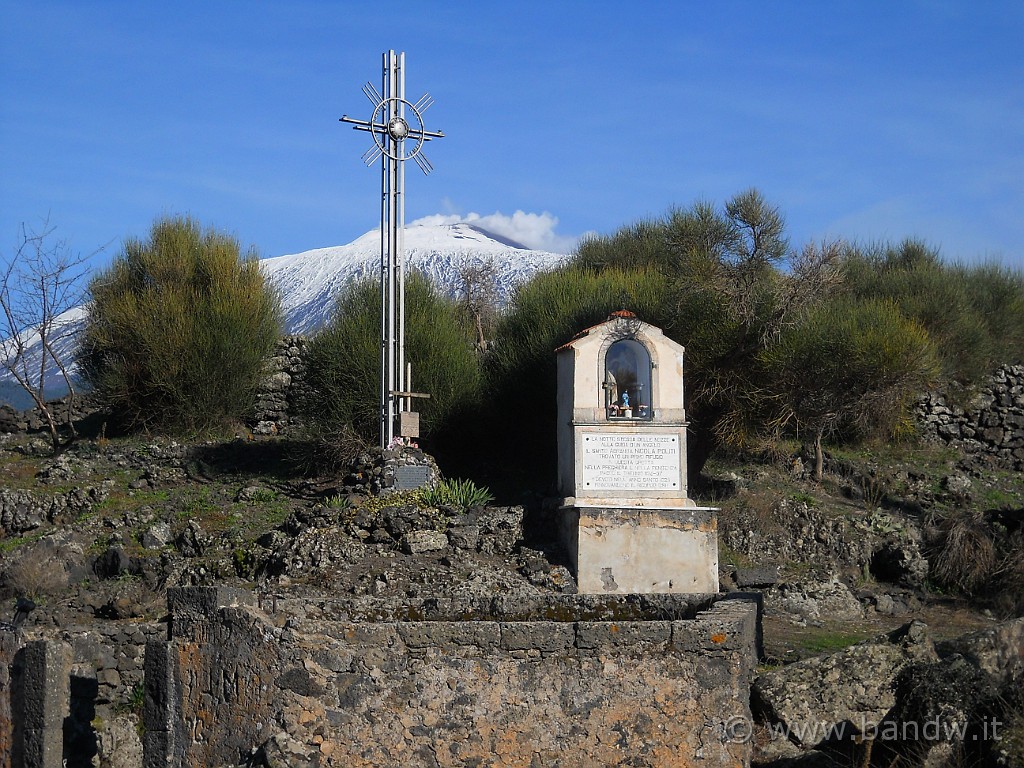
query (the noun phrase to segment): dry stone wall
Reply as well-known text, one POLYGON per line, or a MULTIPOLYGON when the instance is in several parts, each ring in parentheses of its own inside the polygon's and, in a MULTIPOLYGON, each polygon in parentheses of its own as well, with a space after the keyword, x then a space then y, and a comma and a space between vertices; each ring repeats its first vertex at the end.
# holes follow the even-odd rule
POLYGON ((0 766, 19 765, 29 768, 43 768, 53 765, 77 768, 99 764, 113 768, 138 768, 142 763, 142 744, 139 732, 145 651, 148 641, 167 638, 166 624, 141 622, 66 628, 43 639, 7 626, 0 628, 0 766))
POLYGON ((1024 365, 1005 365, 1000 367, 981 390, 964 406, 951 404, 942 393, 931 393, 920 400, 917 407, 918 420, 927 436, 968 452, 987 454, 998 458, 1019 469, 1024 469, 1024 365))
POLYGON ((749 685, 757 655, 757 604, 749 600, 666 596, 607 598, 560 596, 527 599, 387 601, 279 601, 276 614, 263 611, 248 594, 213 588, 184 588, 171 591, 172 639, 148 644, 146 657, 145 766, 228 766, 246 758, 260 764, 363 766, 528 766, 532 765, 747 766, 751 745, 730 737, 729 725, 749 717, 749 685))
POLYGON ((278 342, 272 355, 265 364, 265 375, 258 390, 255 408, 252 419, 253 432, 257 434, 268 435, 285 433, 298 424, 297 414, 299 401, 302 397, 306 370, 306 357, 308 353, 308 343, 303 336, 291 335, 283 338, 278 342))
POLYGON ((62 493, 46 496, 23 490, 0 489, 0 536, 15 536, 38 528, 46 522, 55 522, 72 518, 87 511, 106 497, 104 488, 78 487, 62 493))
MULTIPOLYGON (((50 427, 41 412, 35 407, 19 411, 6 403, 0 403, 0 434, 47 431, 50 427)), ((79 423, 98 411, 100 406, 95 399, 85 394, 74 398, 65 397, 47 402, 50 412, 58 426, 61 427, 71 422, 79 423)))

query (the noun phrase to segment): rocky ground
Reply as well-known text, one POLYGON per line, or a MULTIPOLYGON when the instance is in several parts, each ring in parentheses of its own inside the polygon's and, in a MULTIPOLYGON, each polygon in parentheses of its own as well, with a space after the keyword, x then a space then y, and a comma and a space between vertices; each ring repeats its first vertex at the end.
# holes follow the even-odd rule
MULTIPOLYGON (((16 597, 29 597, 36 605, 22 625, 30 633, 87 623, 131 625, 162 618, 167 586, 226 583, 253 588, 261 598, 320 593, 386 596, 477 595, 575 591, 574 582, 548 532, 543 510, 518 506, 430 507, 410 494, 379 495, 373 456, 342 478, 309 478, 292 463, 293 447, 286 440, 242 434, 234 439, 185 444, 164 439, 81 439, 55 458, 38 435, 0 435, 0 596, 12 614, 16 597)), ((952 639, 975 631, 995 632, 1022 611, 1024 596, 1012 578, 1024 511, 1024 484, 1019 470, 941 447, 889 448, 830 455, 822 482, 813 480, 796 445, 790 453, 757 461, 720 457, 711 464, 694 495, 720 506, 720 562, 723 587, 764 592, 765 657, 754 693, 761 764, 845 764, 815 748, 820 739, 773 738, 773 728, 800 718, 879 718, 899 702, 892 698, 898 676, 910 665, 950 664, 952 639), (961 534, 973 558, 992 557, 991 582, 978 582, 969 568, 959 588, 949 555, 961 534), (825 696, 808 680, 854 679, 847 702, 823 704, 825 696), (848 670, 873 670, 870 681, 848 670)), ((1002 630, 1000 643, 1019 651, 1021 636, 1002 630)))

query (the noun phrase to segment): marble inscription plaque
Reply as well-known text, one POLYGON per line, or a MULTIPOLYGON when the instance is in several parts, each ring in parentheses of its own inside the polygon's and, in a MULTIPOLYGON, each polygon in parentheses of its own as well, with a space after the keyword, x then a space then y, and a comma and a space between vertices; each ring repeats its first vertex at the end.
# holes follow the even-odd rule
POLYGON ((680 491, 680 453, 679 436, 675 434, 651 434, 585 433, 581 435, 583 468, 582 475, 583 488, 589 491, 680 491))

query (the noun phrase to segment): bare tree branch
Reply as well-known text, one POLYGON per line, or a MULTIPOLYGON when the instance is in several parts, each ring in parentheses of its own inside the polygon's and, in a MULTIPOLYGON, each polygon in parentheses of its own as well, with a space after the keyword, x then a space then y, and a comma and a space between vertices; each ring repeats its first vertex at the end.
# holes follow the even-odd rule
POLYGON ((492 260, 473 263, 466 263, 459 268, 460 292, 460 302, 476 331, 478 348, 484 350, 487 344, 486 337, 493 329, 500 302, 500 288, 497 268, 492 260))
POLYGON ((55 228, 46 217, 37 231, 22 224, 19 245, 0 277, 0 337, 0 365, 30 396, 48 425, 54 450, 59 450, 61 442, 57 421, 46 399, 46 382, 51 366, 59 371, 69 391, 68 418, 73 438, 76 434, 70 416, 76 394, 69 364, 62 359, 58 346, 72 329, 64 314, 81 303, 88 260, 100 250, 84 255, 71 252, 66 241, 54 238, 55 228))

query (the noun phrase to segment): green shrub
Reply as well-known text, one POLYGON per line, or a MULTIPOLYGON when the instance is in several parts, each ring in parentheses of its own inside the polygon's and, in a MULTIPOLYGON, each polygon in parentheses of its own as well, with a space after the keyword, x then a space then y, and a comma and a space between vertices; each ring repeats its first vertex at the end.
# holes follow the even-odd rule
MULTIPOLYGON (((686 406, 693 422, 688 443, 689 472, 697 474, 716 443, 725 440, 740 445, 757 430, 750 396, 761 385, 755 364, 757 351, 774 338, 787 311, 797 308, 811 292, 796 290, 804 276, 788 277, 776 266, 788 254, 782 215, 753 189, 732 197, 720 211, 702 201, 685 210, 673 210, 661 219, 641 222, 604 237, 592 237, 583 242, 572 262, 560 270, 539 276, 519 290, 508 313, 499 321, 489 373, 489 397, 495 414, 484 414, 491 435, 500 435, 503 454, 527 458, 535 466, 554 467, 555 349, 589 326, 604 321, 613 310, 628 309, 686 347, 686 406)), ((539 484, 550 482, 551 472, 533 477, 539 484)))
POLYGON ((486 476, 495 488, 500 473, 516 475, 540 490, 551 483, 555 461, 555 349, 589 326, 603 321, 612 310, 627 308, 686 347, 686 396, 689 472, 695 476, 716 446, 764 450, 781 434, 812 434, 818 445, 831 432, 849 439, 903 436, 911 431, 908 405, 924 387, 948 377, 978 383, 998 363, 1020 361, 1024 351, 1024 274, 991 264, 973 267, 944 264, 935 250, 918 241, 860 249, 837 242, 808 243, 798 250, 790 249, 782 214, 755 190, 747 190, 718 207, 702 202, 583 241, 570 263, 523 285, 497 326, 494 348, 487 361, 486 405, 465 431, 479 456, 472 476, 486 476))
POLYGON ((477 506, 483 506, 494 500, 488 488, 477 486, 473 481, 466 479, 454 479, 452 480, 443 480, 431 488, 425 489, 420 496, 421 502, 428 506, 453 506, 465 509, 477 506))
POLYGON ((325 501, 326 506, 331 509, 345 510, 349 509, 353 506, 351 498, 348 496, 337 494, 327 498, 325 501))
POLYGON ((79 363, 85 377, 130 427, 187 433, 216 428, 244 416, 252 408, 265 356, 271 351, 281 332, 280 301, 265 280, 252 250, 242 257, 237 239, 210 229, 203 230, 191 217, 176 217, 157 220, 147 240, 128 239, 119 258, 90 282, 89 312, 79 363))
MULTIPOLYGON (((332 435, 347 435, 347 442, 353 450, 361 441, 376 442, 379 437, 379 412, 381 351, 379 286, 373 280, 352 282, 341 293, 332 320, 310 341, 307 379, 309 396, 301 407, 315 440, 318 434, 328 448, 332 435)), ((415 391, 428 393, 431 398, 417 400, 415 404, 421 415, 421 435, 427 439, 437 435, 444 425, 461 411, 471 409, 479 395, 481 376, 479 359, 473 348, 473 330, 457 306, 439 294, 422 275, 412 273, 406 279, 406 360, 412 364, 412 386, 415 391)))
POLYGON ((891 301, 837 299, 809 309, 771 345, 759 354, 759 361, 767 376, 765 412, 775 412, 769 422, 799 434, 802 430, 815 440, 816 477, 821 480, 823 437, 842 431, 850 438, 875 433, 893 437, 908 429, 914 397, 937 375, 938 366, 933 345, 924 329, 917 322, 907 319, 891 301))
POLYGON ((493 352, 487 359, 487 407, 465 430, 466 439, 477 453, 490 455, 494 466, 483 471, 504 474, 530 472, 536 487, 551 482, 555 473, 556 368, 555 350, 583 329, 606 320, 612 311, 628 308, 644 320, 662 325, 669 295, 665 281, 656 268, 607 268, 597 273, 573 266, 538 276, 518 290, 509 309, 499 320, 493 352))
POLYGON ((907 240, 897 245, 874 246, 864 249, 851 249, 844 262, 847 291, 857 297, 867 299, 887 299, 896 304, 904 315, 917 321, 924 327, 935 344, 945 376, 967 384, 977 384, 999 364, 1020 362, 1024 353, 1024 273, 992 263, 971 266, 943 263, 936 250, 917 240, 907 240))

